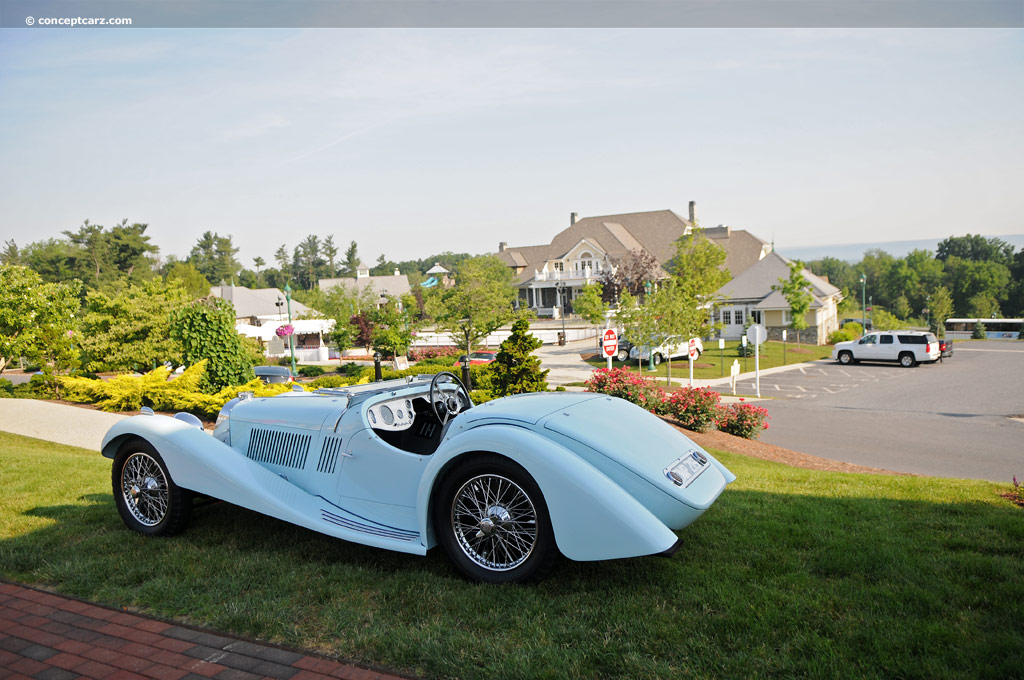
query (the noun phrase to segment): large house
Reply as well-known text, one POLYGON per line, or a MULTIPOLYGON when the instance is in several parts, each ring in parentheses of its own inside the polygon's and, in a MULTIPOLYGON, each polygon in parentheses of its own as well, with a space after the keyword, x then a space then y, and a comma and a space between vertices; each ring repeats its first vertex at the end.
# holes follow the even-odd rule
POLYGON ((319 288, 325 292, 337 286, 344 286, 352 290, 361 289, 368 289, 373 295, 378 307, 383 306, 389 296, 399 299, 411 290, 407 275, 400 274, 396 268, 393 275, 375 276, 369 275, 369 268, 360 261, 356 268, 356 277, 319 279, 319 288))
POLYGON ((789 260, 772 252, 736 276, 718 291, 719 301, 716 307, 716 320, 722 324, 721 338, 737 340, 743 335, 745 326, 755 322, 766 326, 769 340, 781 340, 782 331, 788 329, 788 339, 811 344, 826 344, 829 334, 838 329, 837 306, 842 297, 840 290, 824 279, 803 268, 802 274, 809 284, 812 300, 806 316, 807 328, 798 333, 790 328, 792 308, 781 292, 772 289, 790 276, 789 260))
MULTIPOLYGON (((579 218, 571 212, 569 227, 556 235, 549 245, 510 247, 500 242, 497 256, 513 270, 521 306, 534 309, 539 316, 559 316, 563 306, 559 304, 561 296, 565 312, 572 311, 571 302, 586 284, 600 280, 602 273, 632 251, 646 252, 653 256, 663 269, 676 254, 676 242, 681 236, 691 233, 696 220, 694 202, 689 203, 689 219, 684 219, 671 210, 665 210, 579 218)), ((725 266, 734 277, 771 253, 772 246, 744 230, 736 230, 724 225, 703 231, 705 236, 722 246, 727 254, 725 266)), ((662 268, 659 276, 668 276, 662 268)))

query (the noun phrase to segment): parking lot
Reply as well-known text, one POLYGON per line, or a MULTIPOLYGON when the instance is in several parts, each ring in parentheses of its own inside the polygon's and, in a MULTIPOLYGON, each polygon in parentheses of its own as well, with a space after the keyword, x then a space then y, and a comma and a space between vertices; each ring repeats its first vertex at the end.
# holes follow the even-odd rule
MULTIPOLYGON (((1024 479, 1024 423, 1013 416, 1024 416, 1024 342, 992 341, 957 341, 952 359, 908 369, 883 363, 846 366, 828 362, 762 377, 761 395, 772 398, 761 403, 771 414, 770 427, 760 439, 801 452, 863 465, 921 474, 985 479, 1009 483, 1013 475, 1024 479)), ((754 393, 750 380, 738 383, 739 392, 754 393)))
MULTIPOLYGON (((801 399, 836 394, 861 387, 866 384, 906 378, 908 374, 907 369, 882 364, 842 366, 830 361, 823 361, 789 371, 763 376, 760 381, 761 393, 763 397, 801 399)), ((745 394, 754 394, 756 389, 755 380, 739 380, 737 384, 737 392, 745 394)))

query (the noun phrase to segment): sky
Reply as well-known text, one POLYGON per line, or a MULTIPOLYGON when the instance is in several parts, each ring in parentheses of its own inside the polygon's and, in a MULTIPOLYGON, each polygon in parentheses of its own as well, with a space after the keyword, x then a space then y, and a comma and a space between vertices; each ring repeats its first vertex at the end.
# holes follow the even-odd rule
POLYGON ((0 30, 0 238, 23 245, 92 223, 142 222, 162 255, 185 256, 204 230, 232 235, 243 266, 259 255, 269 262, 282 243, 291 251, 307 234, 331 235, 342 248, 354 240, 364 261, 419 259, 441 251, 493 253, 501 240, 513 246, 547 243, 568 224, 570 211, 588 216, 671 208, 684 217, 692 199, 703 227, 731 224, 784 248, 830 244, 1024 233, 1024 32, 1018 30, 448 29, 254 29, 0 30))

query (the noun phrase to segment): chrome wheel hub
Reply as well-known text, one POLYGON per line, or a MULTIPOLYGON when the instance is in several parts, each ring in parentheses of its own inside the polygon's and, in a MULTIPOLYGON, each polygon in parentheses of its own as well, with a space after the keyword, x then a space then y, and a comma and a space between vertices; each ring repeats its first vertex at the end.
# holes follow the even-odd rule
POLYGON ((122 494, 127 508, 134 518, 145 526, 154 526, 160 523, 167 514, 169 495, 167 479, 156 460, 146 453, 133 453, 125 462, 121 474, 121 482, 122 494))
POLYGON ((526 492, 514 482, 501 475, 488 474, 474 477, 465 482, 454 496, 451 511, 451 526, 457 542, 465 555, 477 565, 492 571, 508 571, 522 564, 531 555, 537 541, 537 519, 535 507, 526 492))

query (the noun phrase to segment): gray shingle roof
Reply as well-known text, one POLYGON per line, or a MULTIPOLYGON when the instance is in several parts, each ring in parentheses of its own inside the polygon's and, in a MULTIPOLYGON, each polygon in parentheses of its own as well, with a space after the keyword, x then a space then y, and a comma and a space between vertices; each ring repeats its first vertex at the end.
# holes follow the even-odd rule
MULTIPOLYGON (((789 261, 774 251, 763 258, 719 289, 718 294, 725 300, 733 301, 748 300, 761 300, 757 307, 782 309, 790 307, 781 294, 772 291, 772 285, 779 285, 779 280, 788 278, 790 274, 789 261), (764 307, 768 304, 774 304, 780 300, 779 304, 772 307, 764 307)), ((811 285, 813 297, 818 304, 813 306, 820 306, 820 299, 840 293, 839 289, 813 274, 805 268, 802 273, 811 285)))
POLYGON ((395 297, 399 297, 410 292, 410 286, 407 275, 401 274, 399 275, 371 276, 360 278, 341 278, 319 279, 319 286, 321 290, 326 291, 336 286, 341 285, 351 288, 369 288, 377 295, 383 294, 395 297))
MULTIPOLYGON (((276 304, 277 300, 286 301, 285 294, 277 288, 251 289, 239 286, 211 286, 210 295, 232 302, 236 312, 236 318, 249 317, 274 316, 281 312, 287 313, 287 306, 278 308, 276 304)), ((291 311, 293 317, 308 315, 315 312, 301 303, 293 299, 291 303, 291 311)))

